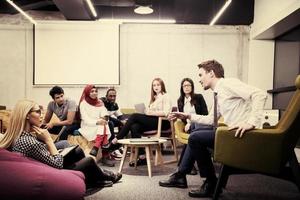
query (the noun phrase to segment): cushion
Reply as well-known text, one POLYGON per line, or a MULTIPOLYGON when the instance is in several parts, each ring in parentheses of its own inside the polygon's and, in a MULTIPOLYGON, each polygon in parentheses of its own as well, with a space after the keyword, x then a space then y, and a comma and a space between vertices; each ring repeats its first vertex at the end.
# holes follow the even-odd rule
POLYGON ((37 199, 50 200, 82 200, 85 193, 84 174, 78 171, 59 169, 54 168, 35 160, 25 157, 21 154, 13 152, 0 148, 0 189, 1 187, 0 194, 1 199, 12 199, 16 200, 21 199, 29 199, 33 200, 37 199))

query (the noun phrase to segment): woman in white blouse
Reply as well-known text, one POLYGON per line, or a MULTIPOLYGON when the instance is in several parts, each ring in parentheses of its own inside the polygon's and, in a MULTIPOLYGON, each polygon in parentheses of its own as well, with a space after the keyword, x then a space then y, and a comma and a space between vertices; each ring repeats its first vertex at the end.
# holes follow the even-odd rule
MULTIPOLYGON (((202 95, 194 92, 194 83, 192 79, 188 78, 184 78, 181 82, 180 89, 180 96, 177 101, 177 104, 179 112, 183 112, 185 113, 192 114, 207 115, 208 113, 207 106, 205 101, 202 95)), ((190 120, 186 119, 188 120, 183 120, 184 123, 186 123, 185 128, 185 132, 190 133, 191 130, 195 128, 196 128, 194 123, 193 125, 190 120)), ((185 144, 182 150, 179 162, 178 163, 178 167, 181 162, 186 148, 185 144)), ((196 175, 197 171, 195 167, 192 168, 190 174, 192 175, 196 175)))
MULTIPOLYGON (((170 112, 172 108, 171 100, 170 99, 166 92, 165 85, 162 79, 156 78, 152 81, 151 88, 151 97, 149 107, 146 109, 145 114, 135 113, 131 115, 126 123, 117 136, 112 142, 113 144, 117 143, 117 139, 121 139, 128 135, 129 131, 131 132, 131 138, 140 138, 143 132, 152 130, 156 130, 158 125, 158 116, 167 116, 170 112)), ((166 130, 170 128, 170 123, 167 121, 162 121, 162 130, 166 130)), ((138 165, 144 164, 146 163, 144 159, 141 159, 144 161, 138 160, 138 165)))
MULTIPOLYGON (((207 115, 208 113, 207 106, 205 101, 202 95, 194 92, 194 83, 192 79, 188 78, 184 78, 181 82, 180 92, 180 96, 177 101, 177 104, 179 112, 183 112, 185 113, 192 114, 207 115)), ((185 128, 185 132, 190 132, 191 128, 191 121, 187 119, 183 121, 186 123, 185 128)))
MULTIPOLYGON (((79 131, 83 137, 84 137, 89 141, 94 141, 94 146, 89 154, 96 156, 100 147, 108 144, 108 140, 111 136, 110 130, 107 122, 108 118, 108 113, 102 101, 98 99, 98 93, 97 88, 93 85, 87 85, 84 89, 79 104, 81 120, 81 127, 79 131)), ((109 155, 108 151, 102 148, 102 155, 101 162, 106 165, 111 167, 115 164, 109 160, 109 155)))

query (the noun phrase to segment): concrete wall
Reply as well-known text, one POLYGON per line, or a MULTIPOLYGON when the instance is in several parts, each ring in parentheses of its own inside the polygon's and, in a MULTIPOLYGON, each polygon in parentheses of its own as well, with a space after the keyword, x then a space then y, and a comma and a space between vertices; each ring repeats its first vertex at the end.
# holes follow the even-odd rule
MULTIPOLYGON (((185 77, 189 77, 193 79, 195 83, 197 92, 203 92, 198 82, 197 64, 208 59, 217 59, 225 66, 225 75, 229 77, 236 77, 247 82, 248 76, 248 49, 249 31, 247 27, 232 27, 216 26, 216 27, 192 25, 147 25, 127 24, 121 26, 121 46, 120 53, 121 85, 116 87, 118 94, 117 99, 121 107, 132 107, 136 103, 143 102, 148 103, 150 96, 150 89, 151 81, 156 77, 161 77, 165 82, 167 90, 171 97, 174 105, 179 95, 179 87, 181 79, 185 77)), ((11 109, 18 99, 27 98, 34 100, 45 107, 51 99, 48 94, 50 87, 41 88, 37 87, 32 84, 33 70, 33 38, 32 25, 18 18, 6 20, 2 18, 0 29, 0 67, 1 71, 0 78, 0 105, 5 105, 11 109)), ((84 86, 79 87, 64 87, 66 95, 77 101, 78 101, 84 86)), ((209 106, 212 104, 211 92, 205 91, 204 95, 209 106)), ((99 88, 99 96, 103 96, 107 88, 99 88)), ((83 69, 82 73, 88 73, 83 69)))
MULTIPOLYGON (((290 14, 300 7, 300 1, 296 0, 256 0, 255 3, 254 17, 254 21, 251 25, 250 37, 249 46, 249 66, 248 79, 249 83, 265 90, 273 89, 273 80, 274 58, 275 43, 274 40, 254 40, 253 38, 257 36, 262 33, 275 24, 282 20, 290 14)), ((270 94, 267 103, 266 108, 272 109, 272 98, 270 94)))

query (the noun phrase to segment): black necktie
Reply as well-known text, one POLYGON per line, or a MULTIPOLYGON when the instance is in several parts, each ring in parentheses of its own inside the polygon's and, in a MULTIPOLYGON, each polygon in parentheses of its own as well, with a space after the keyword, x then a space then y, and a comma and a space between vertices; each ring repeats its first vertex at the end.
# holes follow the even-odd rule
POLYGON ((215 131, 216 130, 218 125, 217 109, 218 102, 217 99, 217 94, 218 93, 214 92, 214 125, 213 123, 214 127, 215 131))

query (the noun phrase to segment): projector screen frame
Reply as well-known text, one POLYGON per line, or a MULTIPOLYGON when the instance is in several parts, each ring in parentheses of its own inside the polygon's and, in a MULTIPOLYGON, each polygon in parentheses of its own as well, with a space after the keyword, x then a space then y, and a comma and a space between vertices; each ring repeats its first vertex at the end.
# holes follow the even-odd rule
MULTIPOLYGON (((118 24, 118 31, 117 58, 117 68, 118 72, 117 76, 115 75, 117 77, 117 81, 114 83, 97 83, 93 82, 87 83, 43 83, 37 83, 36 80, 36 76, 38 76, 36 70, 36 25, 33 25, 33 72, 33 77, 32 81, 33 87, 38 88, 45 88, 50 86, 59 85, 65 87, 71 87, 69 88, 76 87, 83 87, 87 84, 93 84, 97 87, 119 87, 121 84, 121 79, 120 75, 121 71, 120 66, 120 45, 121 41, 120 30, 120 24, 118 24)), ((63 23, 65 22, 55 21, 48 21, 51 23, 63 23)), ((85 23, 85 21, 79 21, 78 23, 85 23)), ((72 23, 76 23, 77 22, 70 22, 72 23)), ((45 21, 41 21, 44 22, 45 24, 45 21)), ((102 23, 97 22, 100 24, 102 23)))

